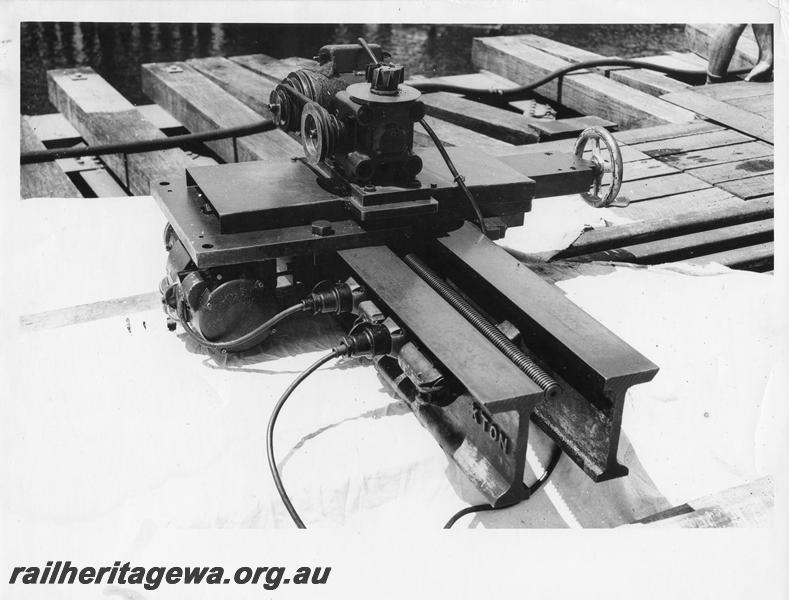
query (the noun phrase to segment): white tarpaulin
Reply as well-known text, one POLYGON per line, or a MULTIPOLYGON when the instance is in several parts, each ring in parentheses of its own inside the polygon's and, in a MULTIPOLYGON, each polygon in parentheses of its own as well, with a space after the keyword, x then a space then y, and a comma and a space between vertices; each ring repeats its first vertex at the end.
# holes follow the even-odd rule
MULTIPOLYGON (((5 400, 2 404, 2 480, 7 482, 1 500, 7 516, 19 523, 66 533, 74 522, 110 528, 125 540, 139 540, 147 529, 163 527, 292 527, 271 481, 265 458, 265 429, 274 401, 298 373, 324 353, 343 332, 329 319, 295 318, 283 324, 262 350, 218 362, 181 334, 167 331, 162 311, 154 309, 58 328, 21 328, 18 316, 154 290, 165 265, 160 233, 163 220, 148 199, 25 202, 18 212, 20 244, 15 244, 15 279, 4 324, 12 342, 4 347, 5 400)), ((752 480, 771 470, 771 443, 786 424, 785 409, 765 396, 777 340, 771 303, 773 277, 721 268, 685 270, 674 267, 592 269, 578 268, 580 276, 558 282, 569 298, 661 367, 655 381, 632 388, 626 401, 619 460, 631 469, 628 477, 595 485, 565 455, 544 490, 518 507, 468 518, 462 523, 490 527, 607 527, 628 523, 693 498, 752 480)), ((439 528, 455 510, 483 500, 403 404, 387 391, 372 367, 355 360, 327 365, 308 378, 285 406, 278 422, 275 444, 284 482, 296 507, 309 527, 439 528)), ((552 444, 533 426, 531 463, 546 462, 552 444)))

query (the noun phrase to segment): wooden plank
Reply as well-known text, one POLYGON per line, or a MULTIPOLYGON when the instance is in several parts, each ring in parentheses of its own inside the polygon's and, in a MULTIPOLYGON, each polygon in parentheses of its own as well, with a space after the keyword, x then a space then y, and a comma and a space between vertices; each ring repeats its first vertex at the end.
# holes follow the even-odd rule
POLYGON ((162 131, 182 129, 183 125, 169 113, 156 104, 137 105, 138 111, 149 121, 162 131))
POLYGON ((610 131, 616 129, 617 124, 593 115, 560 119, 540 119, 524 115, 522 118, 526 120, 530 128, 538 132, 541 141, 548 141, 558 139, 571 138, 575 138, 585 129, 589 127, 602 127, 610 131))
MULTIPOLYGON (((709 60, 711 43, 723 25, 717 24, 685 24, 685 32, 689 50, 709 60)), ((731 70, 749 67, 754 65, 759 55, 757 43, 744 34, 739 39, 729 66, 731 70)))
MULTIPOLYGON (((617 123, 623 128, 662 124, 668 122, 688 122, 695 118, 694 114, 684 109, 676 110, 659 99, 599 75, 590 73, 573 75, 543 85, 535 91, 548 99, 557 101, 583 114, 593 114, 617 123)), ((516 81, 532 81, 557 69, 569 66, 568 62, 535 49, 517 36, 502 36, 491 38, 475 38, 472 47, 472 59, 476 67, 493 71, 516 81)))
POLYGON ((651 221, 643 221, 594 229, 583 233, 566 249, 555 255, 553 259, 568 258, 639 242, 651 241, 741 223, 773 217, 774 211, 773 198, 766 198, 724 206, 717 210, 685 213, 651 221))
MULTIPOLYGON (((679 53, 668 52, 663 54, 657 55, 637 57, 635 60, 646 62, 651 64, 668 68, 681 70, 706 68, 706 61, 700 61, 704 64, 700 65, 695 61, 690 60, 679 53)), ((692 54, 690 56, 697 56, 692 54)))
MULTIPOLYGON (((184 62, 146 64, 142 66, 142 86, 145 93, 172 114, 191 131, 204 131, 249 124, 260 121, 261 116, 184 62)), ((301 145, 280 130, 238 138, 236 144, 239 161, 279 159, 296 155, 303 155, 301 145)), ((232 138, 210 142, 206 145, 228 162, 235 162, 234 144, 232 138)))
MULTIPOLYGON (((496 149, 492 152, 494 156, 504 156, 521 154, 540 153, 572 153, 574 149, 575 139, 561 139, 535 144, 516 146, 509 146, 496 149)), ((651 158, 644 153, 630 146, 619 146, 624 164, 651 158)), ((588 143, 585 155, 589 153, 590 146, 588 143)))
POLYGON ((774 269, 774 242, 771 241, 735 249, 697 256, 686 261, 695 264, 704 264, 717 263, 735 269, 762 271, 768 271, 774 269))
MULTIPOLYGON (((145 119, 133 105, 88 66, 74 69, 52 70, 47 73, 50 100, 68 119, 90 146, 132 140, 145 140, 163 138, 164 134, 154 125, 145 119)), ((134 195, 148 195, 150 191, 150 182, 182 173, 189 160, 181 149, 175 149, 129 154, 127 162, 120 154, 103 156, 103 161, 134 195)))
POLYGON ((70 147, 82 141, 81 136, 78 131, 74 128, 62 114, 58 113, 43 115, 34 115, 27 117, 29 124, 36 136, 43 144, 45 148, 60 147, 70 147))
POLYGON ((603 260, 641 264, 655 264, 685 260, 693 257, 771 241, 773 237, 774 220, 770 218, 756 221, 743 223, 647 242, 634 244, 585 255, 583 260, 603 260))
POLYGON ((533 48, 562 59, 572 63, 582 62, 604 58, 602 55, 582 48, 573 46, 556 40, 532 34, 525 34, 518 36, 519 40, 533 48))
POLYGON ((650 156, 656 158, 678 153, 686 152, 753 141, 754 139, 739 132, 726 129, 656 141, 645 142, 637 144, 632 144, 632 146, 650 156))
POLYGON ((637 144, 642 142, 646 142, 662 140, 700 133, 723 130, 720 125, 704 120, 697 120, 687 123, 661 125, 615 132, 613 135, 616 140, 623 144, 637 144))
POLYGON ((773 95, 774 91, 774 82, 756 82, 734 81, 696 87, 693 91, 700 94, 725 102, 730 102, 733 100, 743 100, 747 98, 755 98, 768 95, 773 95))
POLYGON ((679 173, 670 175, 622 182, 616 202, 638 202, 651 199, 704 189, 710 187, 710 184, 684 173, 679 173))
POLYGON ((757 198, 763 196, 772 195, 774 191, 774 178, 772 173, 747 178, 723 182, 717 186, 741 198, 746 199, 757 198))
POLYGON ((653 527, 770 527, 773 522, 774 500, 773 478, 769 476, 691 501, 679 507, 675 507, 644 519, 637 522, 653 527))
POLYGON ((490 71, 482 70, 475 73, 453 75, 437 77, 429 77, 422 75, 415 75, 409 78, 405 83, 415 83, 429 81, 444 83, 483 90, 496 89, 509 89, 518 87, 517 83, 490 71))
POLYGON ((187 63, 199 72, 236 98, 259 114, 267 118, 271 118, 272 114, 268 107, 270 93, 276 88, 276 83, 223 57, 210 57, 198 59, 188 59, 187 63))
POLYGON ((530 127, 528 122, 522 115, 464 98, 460 96, 444 92, 436 92, 422 95, 421 100, 425 105, 427 114, 494 138, 513 144, 525 144, 537 142, 540 135, 530 127))
POLYGON ((774 98, 773 94, 766 94, 764 95, 756 96, 745 98, 734 98, 726 101, 727 103, 747 111, 761 115, 771 120, 773 114, 774 98))
POLYGON ((107 169, 102 166, 95 169, 79 171, 79 175, 93 192, 96 197, 108 198, 111 197, 121 197, 129 195, 107 169))
POLYGON ((661 161, 650 158, 628 162, 623 169, 623 180, 625 182, 679 173, 679 171, 661 161))
POLYGON ((317 67, 318 63, 311 59, 299 57, 291 57, 283 59, 275 59, 269 56, 262 54, 254 54, 231 57, 228 59, 241 66, 267 78, 274 83, 279 83, 289 74, 300 69, 313 69, 317 67))
POLYGON ((768 173, 772 173, 774 168, 774 160, 771 156, 762 158, 749 159, 715 165, 687 170, 687 172, 700 179, 712 184, 718 184, 723 182, 746 178, 768 173))
POLYGON ((634 89, 653 96, 660 96, 666 93, 685 90, 691 87, 690 85, 672 78, 665 74, 644 69, 618 69, 616 70, 611 70, 609 76, 613 80, 622 83, 634 89))
POLYGON ((678 169, 683 170, 695 169, 697 167, 710 166, 723 163, 729 163, 758 158, 773 157, 773 147, 763 142, 749 142, 733 145, 667 155, 660 159, 678 169))
MULTIPOLYGON (((407 80, 405 84, 416 84, 430 81, 467 87, 480 90, 503 89, 509 89, 517 87, 516 83, 489 71, 483 70, 473 73, 430 78, 422 75, 414 75, 407 80)), ((517 100, 506 103, 507 106, 517 111, 537 118, 549 115, 555 115, 555 111, 547 104, 541 103, 534 99, 517 100)), ((463 97, 470 98, 464 95, 463 97)))
POLYGON ((706 70, 708 62, 706 59, 693 52, 688 52, 668 51, 666 54, 671 56, 677 59, 678 63, 686 65, 686 68, 701 70, 706 70))
POLYGON ((676 92, 660 97, 668 102, 696 112, 705 117, 723 124, 732 129, 743 132, 772 144, 774 139, 773 122, 759 115, 740 108, 712 98, 691 91, 689 92, 676 92))
MULTIPOLYGON (((426 116, 425 120, 442 142, 451 146, 461 146, 478 148, 489 153, 498 149, 513 147, 508 143, 473 131, 434 117, 426 116)), ((433 142, 425 131, 417 124, 414 129, 414 143, 416 147, 430 148, 434 147, 433 142)))
POLYGON ((646 201, 633 203, 626 207, 615 207, 609 208, 616 214, 634 220, 650 220, 666 218, 686 213, 715 210, 734 205, 741 205, 744 201, 721 189, 714 187, 711 187, 692 192, 672 195, 646 201))
MULTIPOLYGON (((61 113, 53 113, 51 114, 30 116, 29 121, 35 133, 47 147, 71 147, 82 141, 80 134, 61 113)), ((161 130, 167 131, 179 129, 183 129, 183 125, 163 109, 156 104, 136 105, 137 110, 142 114, 144 118, 161 130)))
MULTIPOLYGON (((70 198, 82 196, 76 187, 62 169, 53 162, 26 165, 20 165, 20 198, 45 197, 65 197, 70 198)), ((20 151, 45 150, 44 145, 36 136, 30 124, 27 116, 22 116, 20 124, 21 129, 20 138, 20 151)))
POLYGON ((19 317, 20 324, 25 330, 34 331, 55 328, 124 315, 151 310, 161 306, 161 294, 157 292, 148 292, 143 294, 79 305, 32 314, 24 315, 19 317))
MULTIPOLYGON (((690 88, 688 84, 673 79, 664 74, 643 69, 634 69, 626 67, 600 67, 595 70, 616 81, 620 82, 630 87, 651 95, 656 96, 675 91, 680 91, 690 88)), ((605 58, 605 56, 540 36, 527 34, 522 36, 523 40, 535 49, 548 53, 558 58, 574 63, 605 58)), ((655 61, 660 63, 663 57, 648 57, 637 59, 649 62, 655 61)), ((686 64, 683 68, 688 68, 686 64)), ((670 60, 678 61, 672 58, 670 60)))

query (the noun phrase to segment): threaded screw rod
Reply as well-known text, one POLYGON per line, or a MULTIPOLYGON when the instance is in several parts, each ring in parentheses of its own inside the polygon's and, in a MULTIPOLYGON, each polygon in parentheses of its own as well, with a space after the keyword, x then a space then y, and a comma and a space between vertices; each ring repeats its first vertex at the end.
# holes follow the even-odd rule
POLYGON ((521 350, 492 323, 478 311, 464 298, 453 289, 420 259, 415 254, 408 254, 402 259, 410 267, 432 288, 502 352, 511 361, 545 391, 546 396, 551 398, 556 396, 560 390, 559 384, 548 374, 521 350))

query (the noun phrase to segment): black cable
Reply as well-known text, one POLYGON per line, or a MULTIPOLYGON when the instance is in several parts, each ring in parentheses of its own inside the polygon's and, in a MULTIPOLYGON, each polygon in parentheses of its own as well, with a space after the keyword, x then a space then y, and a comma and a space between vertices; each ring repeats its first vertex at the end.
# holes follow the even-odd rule
POLYGON ((300 92, 292 86, 286 83, 282 82, 278 84, 278 88, 284 89, 299 99, 304 103, 313 102, 313 100, 304 94, 300 92))
POLYGON ((296 526, 300 529, 306 529, 305 525, 298 514, 284 488, 274 455, 273 440, 274 429, 278 415, 284 404, 295 389, 302 382, 311 374, 327 362, 343 354, 346 350, 343 346, 339 346, 319 359, 302 372, 288 387, 280 397, 273 410, 269 421, 266 433, 266 446, 268 463, 276 488, 283 503, 296 526))
POLYGON ((489 511, 502 509, 511 506, 494 508, 491 504, 481 504, 466 507, 453 515, 442 528, 447 529, 451 529, 454 524, 462 517, 472 513, 489 511))
POLYGON ((480 209, 476 201, 470 191, 465 184, 463 176, 459 174, 454 164, 448 154, 443 144, 433 130, 424 119, 420 119, 419 123, 425 130, 433 141, 451 173, 455 181, 466 197, 474 211, 481 231, 485 235, 487 235, 487 229, 480 209))
POLYGON ((58 149, 31 151, 20 153, 20 165, 32 164, 52 161, 58 159, 124 153, 128 154, 167 149, 193 143, 228 138, 245 136, 277 129, 277 123, 269 118, 252 124, 196 133, 146 140, 142 140, 75 148, 58 149))
MULTIPOLYGON (((655 71, 670 75, 676 75, 688 77, 706 77, 708 71, 693 69, 679 69, 637 60, 628 59, 602 58, 572 64, 554 71, 535 81, 525 85, 506 89, 486 89, 474 88, 433 81, 427 81, 409 82, 408 85, 418 90, 426 93, 442 91, 456 93, 479 98, 487 98, 512 99, 538 88, 555 79, 575 71, 591 68, 611 66, 620 66, 638 68, 655 71)), ((747 74, 752 68, 742 68, 727 72, 734 75, 747 74)))
POLYGON ((529 487, 529 497, 539 490, 554 471, 561 457, 562 453, 561 447, 557 444, 556 444, 549 460, 549 462, 541 476, 529 487))
POLYGON ((562 454, 561 448, 556 444, 548 464, 541 476, 530 486, 528 486, 528 495, 524 500, 503 506, 495 507, 489 504, 484 504, 469 506, 462 509, 455 513, 442 528, 449 529, 461 518, 472 513, 506 509, 521 503, 529 498, 539 490, 552 473, 556 467, 562 454))
POLYGON ((185 332, 198 343, 210 349, 224 351, 232 351, 236 348, 244 346, 250 347, 261 341, 264 334, 281 321, 290 316, 306 310, 306 304, 302 301, 280 312, 248 333, 231 340, 219 342, 213 342, 206 339, 192 327, 185 313, 185 302, 179 298, 177 306, 177 316, 185 332))

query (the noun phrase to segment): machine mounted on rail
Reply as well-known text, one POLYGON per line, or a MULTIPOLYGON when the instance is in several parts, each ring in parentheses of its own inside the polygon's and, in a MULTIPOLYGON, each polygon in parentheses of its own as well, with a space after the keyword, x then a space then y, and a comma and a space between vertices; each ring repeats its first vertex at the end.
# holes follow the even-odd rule
POLYGON ((534 198, 579 193, 595 207, 612 203, 622 178, 622 159, 615 141, 607 131, 594 128, 582 132, 572 154, 523 154, 495 158, 476 148, 444 147, 426 123, 418 85, 406 85, 403 66, 392 63, 379 46, 362 43, 321 47, 316 68, 291 72, 271 94, 270 101, 281 128, 302 141, 305 157, 188 168, 185 174, 153 184, 153 194, 169 221, 165 234, 168 272, 161 286, 166 312, 203 346, 221 351, 243 351, 263 342, 276 322, 295 312, 336 313, 349 330, 332 355, 369 356, 379 372, 493 507, 510 505, 529 496, 523 480, 529 419, 533 420, 596 482, 628 473, 616 459, 624 397, 629 386, 651 380, 658 368, 566 298, 563 294, 494 242, 511 226, 521 226, 534 198), (436 144, 431 148, 414 147, 414 126, 420 124, 436 144))

